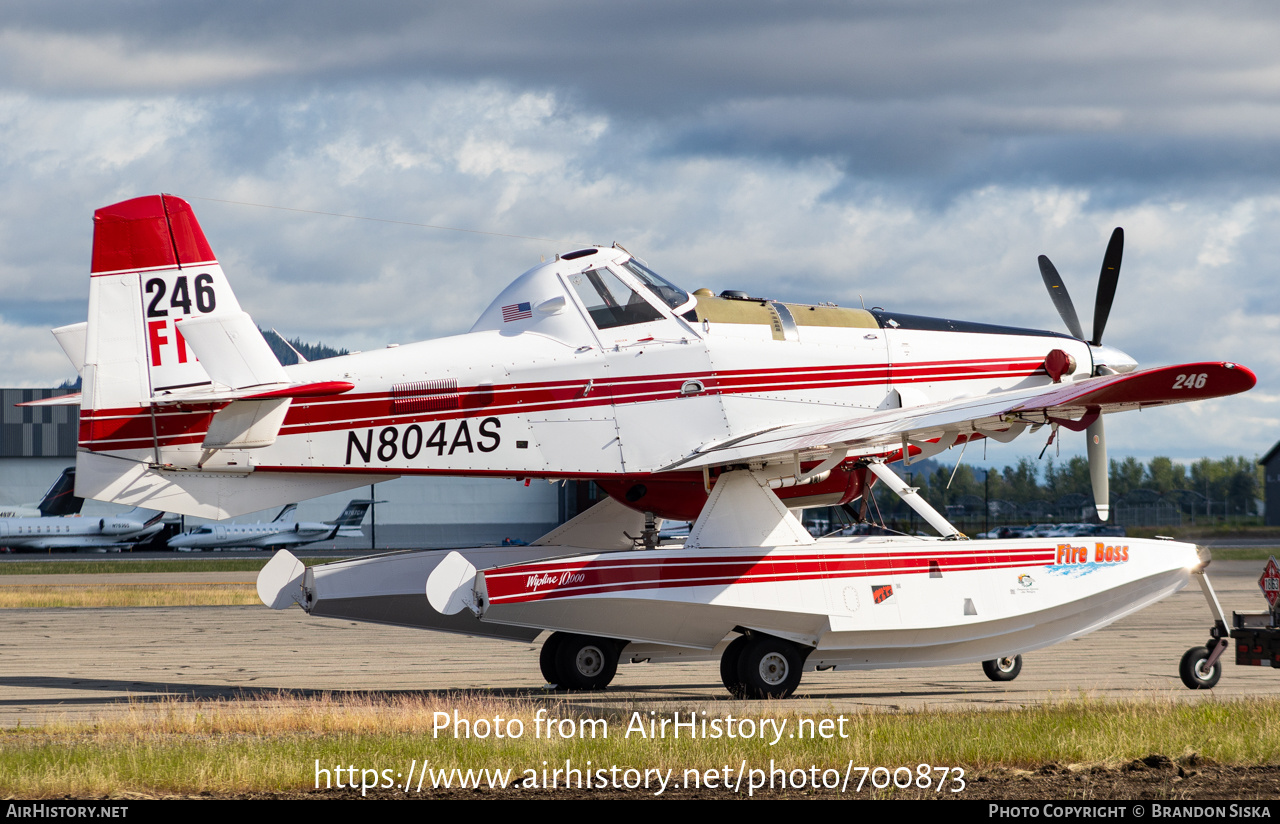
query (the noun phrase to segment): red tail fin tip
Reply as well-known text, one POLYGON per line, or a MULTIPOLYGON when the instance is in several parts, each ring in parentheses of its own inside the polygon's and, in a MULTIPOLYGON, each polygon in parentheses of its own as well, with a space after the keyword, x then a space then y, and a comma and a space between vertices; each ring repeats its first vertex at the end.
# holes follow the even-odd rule
POLYGON ((183 266, 214 262, 215 258, 189 204, 181 198, 161 194, 136 198, 98 209, 94 215, 94 237, 91 267, 91 274, 183 266))

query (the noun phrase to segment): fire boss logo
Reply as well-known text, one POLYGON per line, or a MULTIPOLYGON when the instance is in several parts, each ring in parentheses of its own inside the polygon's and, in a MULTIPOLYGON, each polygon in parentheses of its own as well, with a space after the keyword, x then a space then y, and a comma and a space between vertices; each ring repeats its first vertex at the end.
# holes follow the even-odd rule
POLYGON ((1109 546, 1099 542, 1095 544, 1091 555, 1089 547, 1066 544, 1057 544, 1056 564, 1113 563, 1127 562, 1129 558, 1129 546, 1109 546))
POLYGON ((879 604, 883 603, 893 597, 893 587, 889 584, 872 585, 872 595, 874 603, 879 604))
POLYGON ((585 574, 581 572, 564 571, 558 575, 551 573, 538 573, 528 576, 526 583, 526 589, 536 592, 541 587, 549 586, 556 587, 572 584, 582 583, 585 579, 585 574))

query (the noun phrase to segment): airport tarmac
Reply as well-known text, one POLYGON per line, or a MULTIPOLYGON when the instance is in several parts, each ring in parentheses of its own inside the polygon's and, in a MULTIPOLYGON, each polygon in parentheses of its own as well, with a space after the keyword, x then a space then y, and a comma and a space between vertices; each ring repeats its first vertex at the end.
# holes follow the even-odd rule
MULTIPOLYGON (((546 696, 537 663, 538 646, 309 617, 296 608, 277 613, 262 607, 187 607, 183 608, 4 609, 5 627, 0 643, 0 726, 32 725, 55 719, 83 720, 125 710, 131 702, 368 692, 388 694, 546 696)), ((1025 655, 1020 678, 1004 685, 987 681, 978 665, 868 671, 807 672, 789 707, 802 711, 849 711, 872 708, 998 708, 1084 696, 1107 700, 1151 696, 1190 702, 1228 697, 1280 695, 1280 670, 1237 666, 1230 652, 1220 684, 1211 693, 1186 690, 1178 678, 1178 662, 1187 648, 1205 643, 1212 618, 1199 588, 1194 586, 1089 636, 1025 655)), ((719 681, 716 661, 621 666, 609 691, 560 695, 576 707, 632 705, 675 710, 706 702, 722 702, 724 712, 734 707, 719 681)), ((1225 610, 1257 611, 1266 608, 1257 583, 1264 562, 1231 561, 1214 563, 1209 572, 1225 610)), ((201 573, 229 581, 240 574, 201 573)))

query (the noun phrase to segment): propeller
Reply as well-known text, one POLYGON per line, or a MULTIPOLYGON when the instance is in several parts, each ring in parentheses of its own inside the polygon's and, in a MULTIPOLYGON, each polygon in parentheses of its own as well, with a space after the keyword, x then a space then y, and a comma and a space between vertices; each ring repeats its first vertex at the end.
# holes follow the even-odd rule
MULTIPOLYGON (((1095 301, 1092 338, 1086 341, 1092 347, 1101 347, 1101 341, 1114 299, 1122 260, 1124 241, 1123 229, 1118 227, 1113 231, 1104 256, 1095 301)), ((1100 520, 1105 521, 1109 519, 1109 469, 1103 420, 1101 415, 1086 428, 1088 461, 1095 507, 1100 520)), ((1084 333, 1073 303, 1059 274, 1047 256, 1039 255, 1038 262, 1042 277, 1056 308, 1070 333, 1078 339, 1085 340, 1084 333)), ((1095 356, 1094 375, 1113 374, 1117 371, 1106 364, 1100 364, 1095 356)))

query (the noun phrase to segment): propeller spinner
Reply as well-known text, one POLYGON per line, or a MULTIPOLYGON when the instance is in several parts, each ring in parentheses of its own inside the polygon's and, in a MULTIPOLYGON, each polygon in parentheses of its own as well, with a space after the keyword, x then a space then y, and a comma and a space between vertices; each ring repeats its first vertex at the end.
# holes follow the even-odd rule
MULTIPOLYGON (((1124 243, 1123 228, 1117 227, 1112 234, 1104 256, 1095 301, 1092 338, 1087 340, 1094 355, 1094 376, 1132 371, 1138 365, 1131 357, 1111 347, 1104 347, 1101 342, 1114 298, 1120 270, 1124 243)), ((1088 461, 1095 506, 1100 520, 1106 521, 1109 517, 1109 469, 1103 420, 1101 415, 1086 428, 1088 461)), ((1085 340, 1084 333, 1073 303, 1059 274, 1047 256, 1039 255, 1038 261, 1042 277, 1052 299, 1069 332, 1078 339, 1085 340)))

